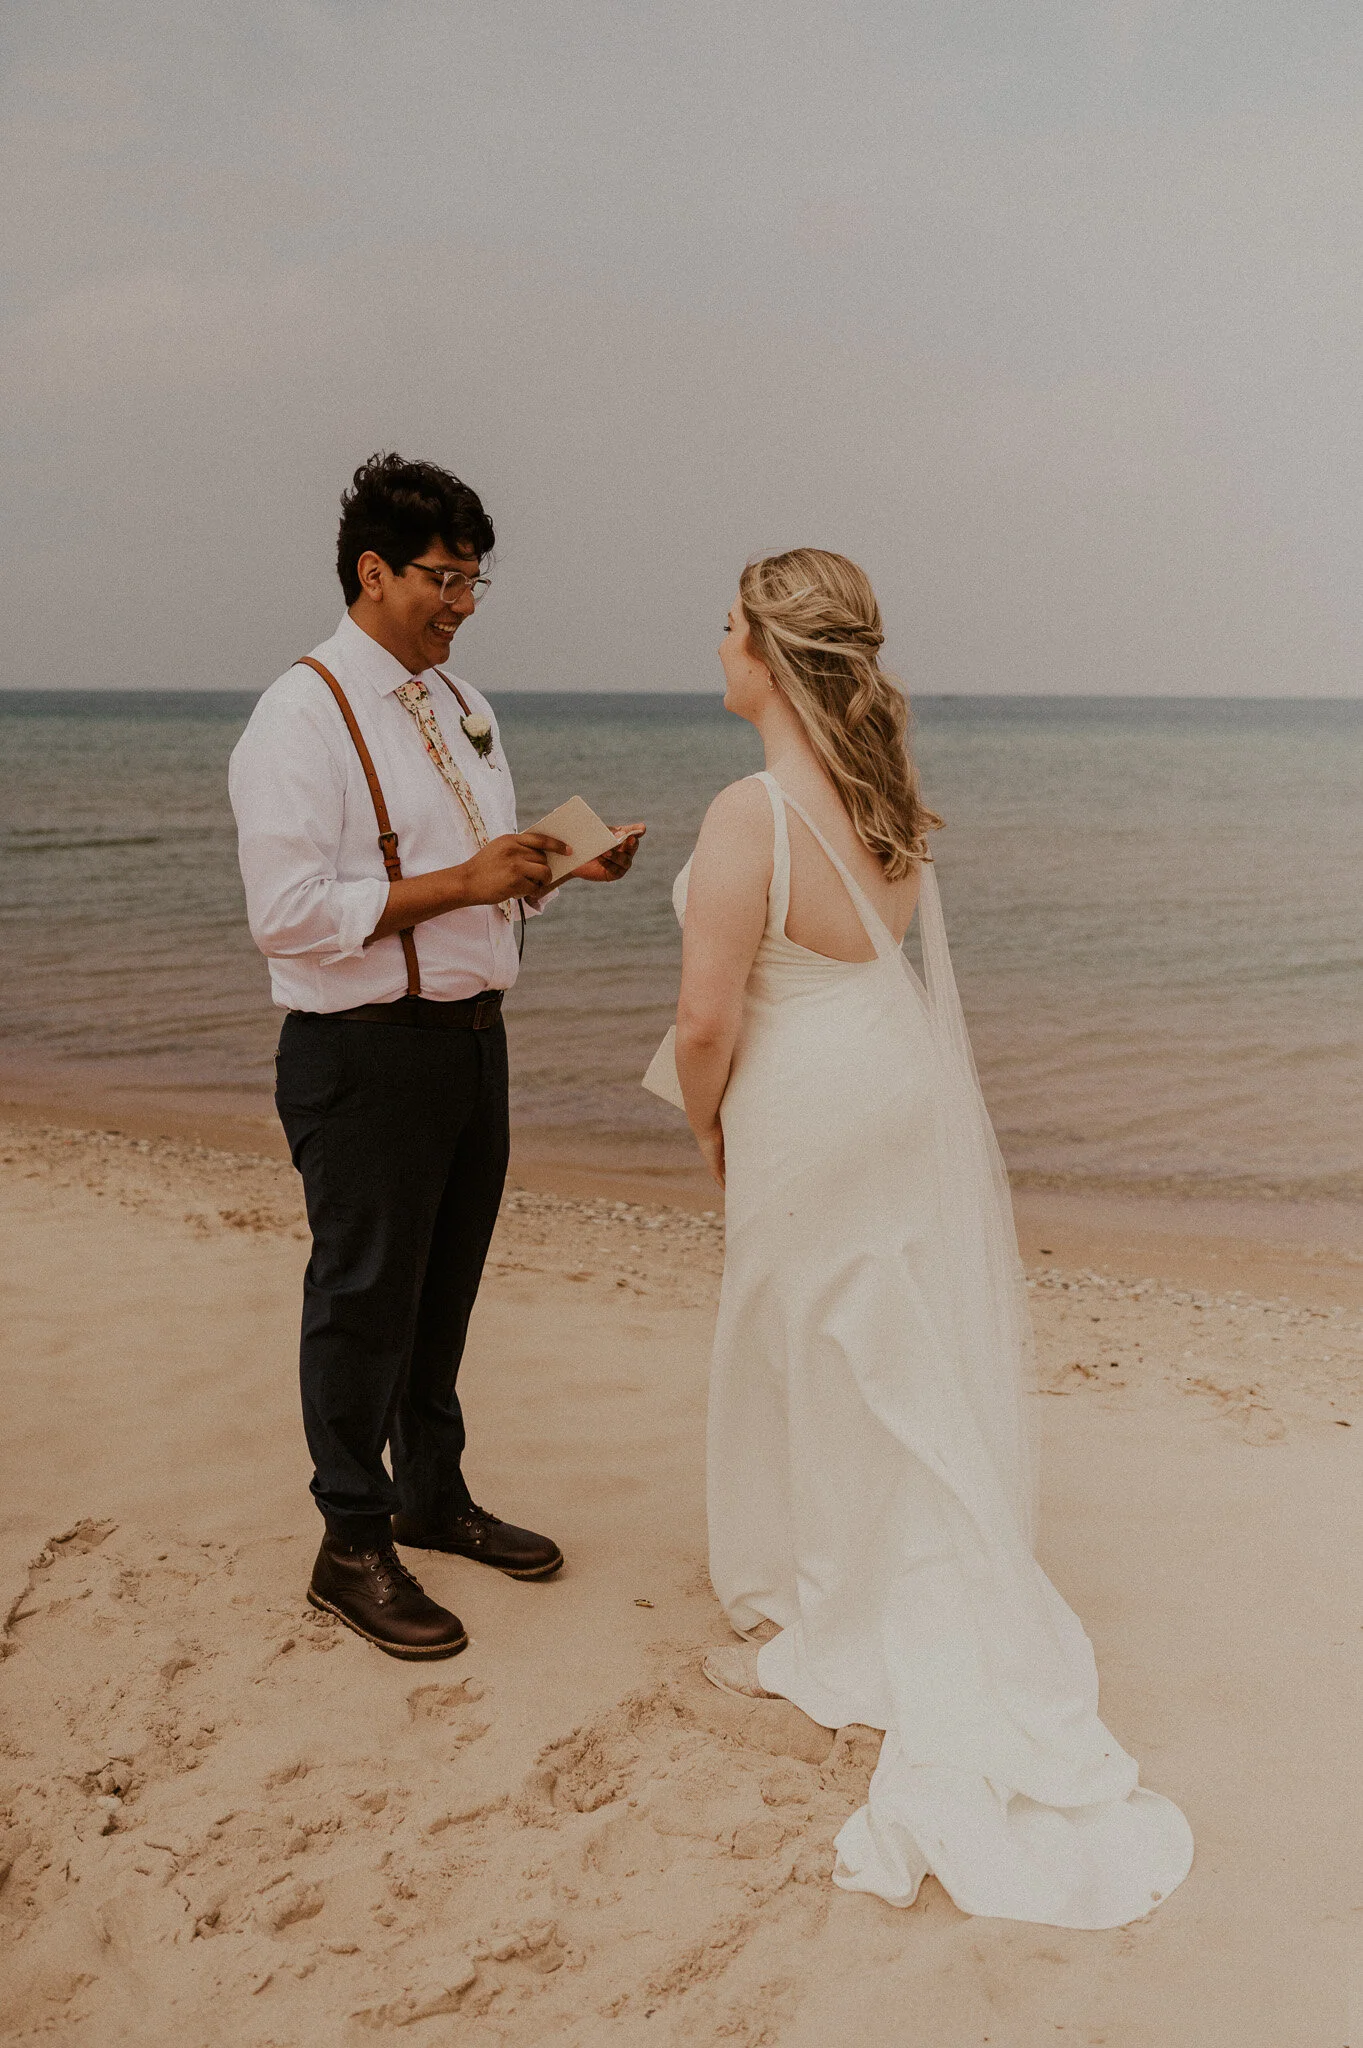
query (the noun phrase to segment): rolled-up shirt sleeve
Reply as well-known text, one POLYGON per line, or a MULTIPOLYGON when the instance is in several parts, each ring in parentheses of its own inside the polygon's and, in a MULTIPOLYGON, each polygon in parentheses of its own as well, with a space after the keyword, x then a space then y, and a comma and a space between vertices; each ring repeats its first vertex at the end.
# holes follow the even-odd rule
POLYGON ((387 903, 388 883, 384 874, 339 880, 336 867, 344 814, 346 774, 332 735, 310 706, 295 703, 259 705, 230 758, 229 791, 238 830, 239 856, 251 935, 264 956, 278 958, 310 957, 326 966, 361 954, 387 903))

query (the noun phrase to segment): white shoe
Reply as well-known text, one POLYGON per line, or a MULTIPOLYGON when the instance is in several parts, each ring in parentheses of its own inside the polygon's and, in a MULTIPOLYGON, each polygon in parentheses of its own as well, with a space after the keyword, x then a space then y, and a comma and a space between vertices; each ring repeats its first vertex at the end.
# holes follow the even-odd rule
POLYGON ((702 1661, 702 1673, 709 1682, 720 1690, 739 1697, 757 1700, 780 1697, 763 1688, 757 1673, 757 1646, 746 1643, 740 1646, 717 1648, 707 1651, 702 1661))

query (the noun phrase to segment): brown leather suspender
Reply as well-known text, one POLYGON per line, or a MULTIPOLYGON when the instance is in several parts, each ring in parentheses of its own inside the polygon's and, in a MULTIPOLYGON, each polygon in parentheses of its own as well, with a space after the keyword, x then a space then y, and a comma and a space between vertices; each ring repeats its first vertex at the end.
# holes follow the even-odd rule
POLYGON ((464 717, 469 716, 469 707, 457 685, 437 667, 434 672, 442 680, 455 696, 464 717))
MULTIPOLYGON (((392 826, 372 758, 350 705, 339 682, 320 662, 309 656, 299 658, 297 665, 306 665, 315 671, 328 686, 340 710, 359 757, 372 800, 378 827, 378 843, 389 883, 402 877, 397 835, 392 826)), ((407 927, 399 932, 407 970, 407 996, 420 996, 421 980, 413 928, 407 927)))

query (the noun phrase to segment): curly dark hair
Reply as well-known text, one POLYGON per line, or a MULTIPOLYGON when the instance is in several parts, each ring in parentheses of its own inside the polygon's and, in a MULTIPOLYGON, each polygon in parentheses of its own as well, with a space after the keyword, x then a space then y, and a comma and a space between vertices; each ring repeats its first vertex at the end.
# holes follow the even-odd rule
POLYGON ((452 553, 471 553, 484 560, 495 545, 495 530, 477 494, 454 475, 429 462, 404 460, 399 454, 378 452, 354 472, 352 488, 343 494, 337 551, 337 568, 347 606, 353 604, 362 591, 356 568, 361 554, 371 550, 399 574, 436 539, 452 553))

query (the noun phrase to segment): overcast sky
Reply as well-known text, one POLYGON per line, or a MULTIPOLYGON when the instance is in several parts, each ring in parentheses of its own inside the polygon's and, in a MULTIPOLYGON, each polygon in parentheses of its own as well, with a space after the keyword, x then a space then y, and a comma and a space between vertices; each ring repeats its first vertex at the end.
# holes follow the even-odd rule
POLYGON ((380 446, 444 462, 481 491, 499 529, 494 592, 456 645, 456 667, 486 688, 714 688, 717 631, 748 555, 805 541, 851 553, 873 574, 899 668, 915 690, 1358 695, 1363 660, 1359 551, 1363 466, 1363 16, 1355 0, 1186 0, 1186 4, 805 0, 405 0, 119 0, 117 5, 8 3, 3 11, 7 434, 3 542, 10 599, 0 683, 259 688, 332 629, 342 607, 332 565, 338 493, 357 462, 380 446))

